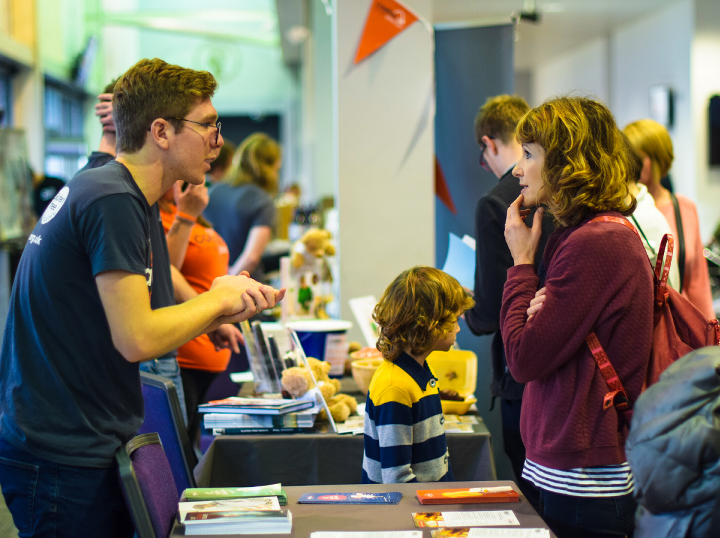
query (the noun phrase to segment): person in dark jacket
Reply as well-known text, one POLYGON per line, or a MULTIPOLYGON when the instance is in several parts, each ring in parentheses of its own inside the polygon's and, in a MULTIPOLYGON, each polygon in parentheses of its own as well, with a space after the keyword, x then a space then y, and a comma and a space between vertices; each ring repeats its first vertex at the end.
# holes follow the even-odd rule
MULTIPOLYGON (((523 494, 534 507, 538 509, 538 491, 532 483, 522 478, 522 470, 525 459, 525 449, 520 433, 520 415, 524 385, 516 381, 508 371, 499 323, 503 287, 507 277, 507 270, 514 264, 504 237, 504 226, 508 207, 520 195, 521 189, 518 179, 512 175, 512 170, 522 155, 522 149, 514 134, 517 123, 530 108, 520 96, 500 95, 488 99, 480 109, 475 120, 476 139, 481 150, 480 165, 498 178, 498 183, 478 201, 475 214, 476 228, 476 267, 474 297, 476 305, 464 315, 469 328, 476 335, 492 334, 491 355, 493 377, 491 387, 492 397, 500 399, 504 450, 510 461, 518 484, 523 494)), ((535 261, 537 267, 540 263, 546 242, 554 227, 551 216, 547 213, 543 219, 542 232, 535 261)))
POLYGON ((661 375, 660 380, 642 394, 635 405, 631 431, 626 444, 626 452, 635 480, 635 496, 640 506, 636 516, 635 538, 650 538, 669 536, 676 538, 707 538, 720 536, 720 425, 717 420, 720 409, 720 346, 711 346, 694 351, 677 360, 661 375))

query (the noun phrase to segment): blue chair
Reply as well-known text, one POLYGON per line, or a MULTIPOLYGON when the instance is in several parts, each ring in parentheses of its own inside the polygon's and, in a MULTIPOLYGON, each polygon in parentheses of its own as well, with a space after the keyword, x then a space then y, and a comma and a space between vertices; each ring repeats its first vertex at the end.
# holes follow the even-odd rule
POLYGON ((193 470, 197 463, 197 459, 193 450, 182 415, 177 394, 174 383, 166 378, 141 371, 142 390, 145 403, 145 420, 138 433, 158 432, 160 438, 172 471, 177 489, 178 499, 186 488, 197 487, 193 474, 193 470))
POLYGON ((164 451, 158 434, 153 432, 137 436, 122 446, 116 454, 122 489, 135 526, 138 538, 167 538, 172 528, 179 501, 170 465, 164 451))

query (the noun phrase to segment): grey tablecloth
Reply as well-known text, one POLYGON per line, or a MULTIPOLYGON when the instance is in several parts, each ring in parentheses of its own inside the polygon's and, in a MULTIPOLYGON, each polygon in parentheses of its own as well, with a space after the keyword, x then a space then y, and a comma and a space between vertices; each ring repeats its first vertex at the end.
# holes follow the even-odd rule
MULTIPOLYGON (((253 486, 280 482, 285 486, 340 484, 360 484, 363 450, 363 436, 327 434, 218 436, 194 470, 199 487, 233 487, 253 486)), ((474 434, 448 434, 447 439, 451 465, 456 479, 460 481, 496 480, 496 474, 490 434, 482 422, 473 426, 474 434)))
MULTIPOLYGON (((519 503, 475 504, 445 505, 441 506, 420 505, 415 495, 417 489, 434 489, 448 487, 448 483, 415 484, 357 485, 334 485, 311 487, 285 487, 288 497, 288 508, 293 516, 293 529, 291 535, 264 535, 288 538, 308 538, 313 531, 389 531, 416 530, 411 516, 412 512, 455 511, 510 510, 514 512, 520 524, 519 528, 548 528, 522 495, 519 503), (354 492, 352 491, 375 492, 399 491, 404 495, 399 505, 329 505, 297 504, 297 500, 303 493, 314 492, 354 492)), ((457 488, 470 487, 510 485, 518 492, 517 485, 509 481, 497 482, 457 482, 452 485, 457 488)), ((172 533, 172 537, 184 536, 182 526, 178 526, 172 533)), ((430 529, 423 529, 423 538, 430 538, 430 529)))

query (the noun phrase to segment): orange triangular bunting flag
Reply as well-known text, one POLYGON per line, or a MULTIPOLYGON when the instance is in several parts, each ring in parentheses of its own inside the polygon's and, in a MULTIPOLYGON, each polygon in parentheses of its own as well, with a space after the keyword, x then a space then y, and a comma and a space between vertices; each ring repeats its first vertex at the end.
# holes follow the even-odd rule
POLYGON ((446 206, 450 210, 452 214, 458 214, 448 187, 447 182, 437 157, 435 157, 435 192, 438 197, 446 206))
POLYGON ((356 64, 379 49, 394 37, 418 20, 416 15, 396 0, 374 0, 369 10, 363 33, 354 62, 356 64))

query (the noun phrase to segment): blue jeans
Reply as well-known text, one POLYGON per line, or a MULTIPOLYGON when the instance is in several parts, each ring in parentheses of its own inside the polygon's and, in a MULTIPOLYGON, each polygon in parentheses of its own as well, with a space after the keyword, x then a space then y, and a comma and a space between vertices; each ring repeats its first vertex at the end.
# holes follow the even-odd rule
POLYGON ((156 359, 140 363, 140 370, 170 379, 175 385, 184 421, 186 426, 188 421, 184 392, 180 369, 176 359, 173 357, 156 359))
POLYGON ((622 536, 628 536, 632 537, 634 529, 634 517, 637 505, 631 494, 615 497, 582 497, 565 495, 552 492, 539 488, 539 514, 556 535, 560 538, 608 538, 622 536))
POLYGON ((131 538, 134 533, 134 526, 121 490, 117 467, 105 468, 78 467, 59 464, 38 458, 23 450, 18 449, 0 437, 0 484, 7 506, 11 513, 20 538, 32 537, 47 538, 69 538, 86 537, 131 538))

